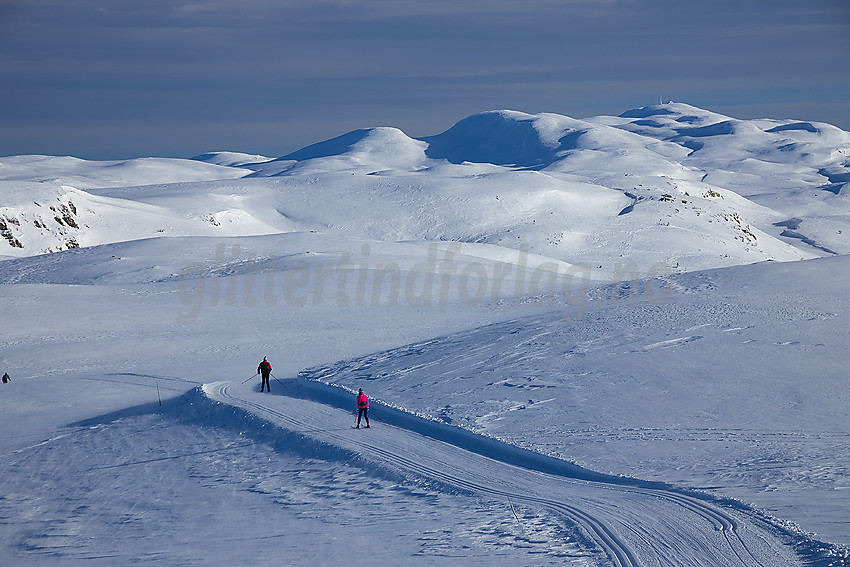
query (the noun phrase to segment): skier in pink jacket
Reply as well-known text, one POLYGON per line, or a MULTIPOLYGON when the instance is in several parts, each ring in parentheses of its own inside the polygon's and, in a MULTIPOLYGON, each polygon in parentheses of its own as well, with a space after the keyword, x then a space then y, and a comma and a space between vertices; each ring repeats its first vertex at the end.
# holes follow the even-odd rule
POLYGON ((360 427, 361 416, 365 418, 366 424, 366 428, 370 427, 369 421, 368 414, 369 403, 368 398, 360 387, 357 399, 357 423, 356 428, 360 427))

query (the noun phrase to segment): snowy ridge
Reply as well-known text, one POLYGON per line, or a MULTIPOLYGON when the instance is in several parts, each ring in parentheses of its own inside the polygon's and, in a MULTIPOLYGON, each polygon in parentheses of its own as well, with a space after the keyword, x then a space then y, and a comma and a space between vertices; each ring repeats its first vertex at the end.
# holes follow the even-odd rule
POLYGON ((126 160, 94 162, 72 157, 25 155, 0 157, 0 182, 32 182, 51 185, 71 185, 86 189, 133 186, 194 181, 207 181, 238 178, 250 173, 250 170, 231 167, 224 167, 214 163, 203 163, 199 160, 190 160, 174 158, 141 158, 126 160))

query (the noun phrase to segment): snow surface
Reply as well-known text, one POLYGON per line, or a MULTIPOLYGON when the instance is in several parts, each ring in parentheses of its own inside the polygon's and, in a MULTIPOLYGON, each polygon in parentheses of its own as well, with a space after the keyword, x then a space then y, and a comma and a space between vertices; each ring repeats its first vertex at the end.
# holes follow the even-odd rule
POLYGON ((669 103, 586 120, 499 110, 468 117, 444 133, 416 140, 389 126, 352 132, 276 159, 217 151, 189 160, 150 158, 111 163, 32 155, 0 158, 0 302, 3 315, 0 367, 13 381, 0 385, 0 475, 0 553, 4 565, 336 565, 363 556, 372 565, 847 565, 850 540, 850 392, 847 387, 850 269, 848 258, 850 135, 830 125, 793 120, 737 120, 683 104, 669 103), (353 393, 361 386, 373 398, 372 428, 353 430, 353 393), (260 393, 256 365, 266 355, 275 367, 271 393, 260 393))

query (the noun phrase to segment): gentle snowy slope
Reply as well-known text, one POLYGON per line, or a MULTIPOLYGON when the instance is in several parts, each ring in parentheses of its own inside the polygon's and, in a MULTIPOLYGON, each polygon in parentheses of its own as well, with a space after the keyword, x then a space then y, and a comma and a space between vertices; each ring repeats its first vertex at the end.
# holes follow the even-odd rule
MULTIPOLYGON (((541 486, 547 502, 524 499, 533 484, 499 487, 475 479, 474 502, 453 484, 464 478, 457 463, 448 482, 430 470, 400 468, 340 440, 327 445, 325 410, 298 400, 269 404, 250 378, 261 355, 269 355, 279 380, 314 377, 365 389, 378 400, 450 425, 467 428, 596 469, 734 496, 835 541, 846 541, 848 429, 843 378, 847 305, 839 297, 847 276, 844 258, 758 266, 681 276, 650 295, 592 287, 582 313, 563 297, 465 303, 458 291, 466 266, 488 266, 489 247, 459 258, 443 304, 438 285, 426 306, 421 288, 395 302, 357 304, 360 263, 352 259, 363 245, 308 233, 232 239, 156 239, 9 261, 1 291, 7 319, 0 365, 12 370, 13 382, 3 386, 3 428, 15 432, 3 440, 4 475, 15 489, 2 503, 2 541, 11 556, 38 565, 51 556, 71 565, 97 557, 149 559, 164 565, 190 555, 205 564, 228 564, 236 552, 213 542, 222 537, 259 561, 281 555, 296 563, 332 564, 357 540, 383 546, 369 534, 398 534, 377 564, 397 564, 399 558, 427 557, 426 564, 448 565, 462 557, 486 563, 494 552, 507 563, 588 565, 622 553, 624 564, 651 564, 668 534, 638 545, 616 513, 629 500, 577 504, 578 494, 556 501, 552 487, 541 486), (271 429, 188 396, 159 418, 159 404, 203 382, 231 381, 234 396, 261 404, 259 415, 283 428, 271 429), (300 256, 301 268, 285 262, 239 271, 250 257, 309 248, 324 254, 300 256), (316 294, 323 256, 349 275, 327 274, 323 293, 316 294), (308 417, 316 418, 321 450, 303 438, 308 417), (174 420, 196 411, 204 416, 186 426, 174 420), (256 537, 271 537, 268 551, 255 549, 256 537), (519 523, 504 502, 509 494, 518 508, 519 523), (258 533, 244 526, 272 518, 258 533), (593 525, 614 535, 594 540, 593 525), (266 406, 295 422, 269 417, 266 406), (143 534, 155 547, 132 544, 143 534), (168 249, 169 264, 153 265, 168 249)), ((636 524, 650 526, 661 520, 677 534, 691 525, 698 530, 676 546, 673 564, 728 565, 734 549, 711 522, 660 510, 649 513, 646 501, 633 501, 636 524)), ((762 564, 796 563, 789 552, 840 566, 841 549, 817 544, 787 527, 716 505, 708 517, 734 517, 743 536, 767 528, 767 540, 790 545, 772 552, 744 540, 762 564)), ((427 245, 372 243, 367 272, 397 260, 408 279, 428 256, 427 245)), ((466 471, 474 476, 486 472, 469 460, 466 471)), ((293 393, 273 380, 275 397, 293 393)), ((337 406, 328 392, 313 400, 337 406)), ((345 432, 351 412, 338 417, 345 432)))
POLYGON ((199 196, 188 196, 193 201, 182 209, 174 204, 175 200, 185 200, 186 196, 169 199, 170 192, 164 191, 155 202, 145 202, 141 199, 116 198, 93 190, 86 191, 64 185, 57 187, 42 184, 18 182, 6 184, 0 182, 4 206, 0 208, 0 234, 5 255, 27 256, 121 241, 164 236, 264 234, 278 231, 277 227, 271 226, 232 204, 239 197, 229 196, 218 199, 208 195, 199 206, 199 196))
POLYGON ((236 167, 225 167, 212 161, 208 164, 200 161, 171 158, 141 158, 119 161, 91 161, 70 157, 36 156, 9 156, 0 158, 0 181, 7 182, 23 181, 54 185, 71 185, 83 189, 107 187, 147 185, 157 183, 169 183, 191 181, 210 181, 220 179, 235 179, 250 173, 250 170, 236 167))
POLYGON ((249 174, 250 170, 203 163, 198 161, 166 158, 144 158, 131 160, 97 162, 68 157, 30 156, 0 157, 0 237, 0 256, 26 256, 132 239, 165 235, 248 234, 267 233, 270 229, 239 211, 219 211, 221 220, 215 219, 211 213, 185 214, 168 207, 153 206, 130 199, 116 199, 98 195, 95 189, 109 187, 129 187, 159 183, 171 183, 236 179, 249 174))
POLYGON ((850 365, 846 337, 850 305, 843 292, 850 287, 850 263, 845 257, 782 265, 770 264, 680 276, 668 282, 670 295, 663 301, 646 301, 639 288, 606 296, 603 289, 579 320, 562 311, 482 328, 304 372, 302 376, 354 388, 365 383, 375 396, 435 420, 467 428, 600 470, 711 490, 720 495, 735 496, 782 517, 797 520, 825 536, 842 540, 847 532, 850 502, 843 494, 850 486, 850 423, 845 369, 850 365))

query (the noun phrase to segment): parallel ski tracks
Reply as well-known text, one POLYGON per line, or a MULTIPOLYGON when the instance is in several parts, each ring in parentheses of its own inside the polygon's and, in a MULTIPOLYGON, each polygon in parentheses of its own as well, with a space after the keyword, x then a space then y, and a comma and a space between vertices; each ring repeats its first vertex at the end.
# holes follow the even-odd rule
MULTIPOLYGON (((517 493, 478 483, 425 465, 373 444, 345 436, 305 423, 271 407, 242 398, 237 398, 229 393, 229 382, 218 386, 218 393, 221 398, 272 416, 301 430, 307 429, 326 438, 360 446, 378 457, 403 469, 463 490, 545 507, 568 518, 581 527, 604 552, 615 567, 642 567, 642 563, 625 540, 602 520, 577 507, 557 500, 517 493)), ((617 485, 597 482, 611 489, 640 494, 665 500, 681 507, 709 522, 724 538, 733 554, 743 566, 767 567, 750 549, 739 532, 739 523, 734 517, 699 500, 677 492, 617 485)), ((648 547, 656 547, 637 532, 636 537, 644 540, 648 547)))
POLYGON ((558 501, 530 496, 498 489, 463 479, 457 476, 442 472, 367 443, 357 442, 361 446, 368 447, 370 451, 403 468, 417 473, 427 478, 431 478, 472 492, 541 505, 565 515, 584 528, 592 538, 608 555, 617 567, 638 567, 640 563, 628 546, 609 528, 602 522, 578 508, 558 501))
POLYGON ((748 547, 738 530, 739 526, 738 522, 734 517, 694 499, 678 493, 670 491, 651 490, 647 492, 657 497, 673 502, 713 523, 716 530, 720 531, 727 542, 730 548, 743 565, 757 565, 761 567, 766 567, 748 547))

